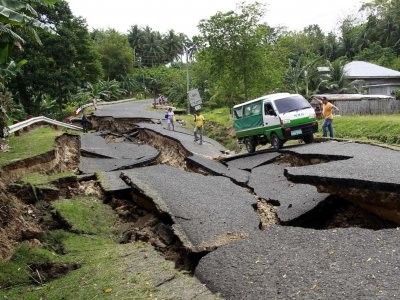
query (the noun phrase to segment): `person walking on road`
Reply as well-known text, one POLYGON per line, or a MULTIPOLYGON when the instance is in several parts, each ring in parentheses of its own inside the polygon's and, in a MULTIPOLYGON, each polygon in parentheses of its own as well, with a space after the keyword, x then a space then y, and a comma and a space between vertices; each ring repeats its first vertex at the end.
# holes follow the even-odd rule
POLYGON ((171 126, 173 131, 174 131, 174 112, 173 112, 171 107, 169 108, 168 109, 166 115, 167 124, 168 126, 168 130, 171 130, 171 126))
POLYGON ((194 134, 194 140, 195 142, 199 140, 199 144, 202 145, 203 129, 204 124, 205 120, 204 116, 202 115, 200 111, 196 111, 195 117, 194 119, 195 123, 194 134))
POLYGON ((324 121, 322 126, 323 132, 323 137, 327 137, 327 131, 329 131, 330 138, 334 138, 333 124, 332 126, 333 118, 333 111, 334 109, 339 110, 336 106, 329 102, 326 97, 321 97, 319 100, 320 104, 322 104, 322 114, 324 118, 324 121))

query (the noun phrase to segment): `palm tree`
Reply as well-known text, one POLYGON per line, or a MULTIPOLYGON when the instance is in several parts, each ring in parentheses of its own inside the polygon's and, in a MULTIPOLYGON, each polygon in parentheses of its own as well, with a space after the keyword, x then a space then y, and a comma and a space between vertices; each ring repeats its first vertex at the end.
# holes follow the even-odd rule
POLYGON ((143 54, 144 65, 152 67, 155 66, 159 65, 163 62, 163 58, 165 55, 165 49, 164 51, 161 35, 157 32, 151 32, 147 34, 146 39, 146 44, 143 45, 144 50, 143 48, 144 56, 143 54))
POLYGON ((165 62, 171 62, 178 58, 183 52, 183 49, 184 39, 182 35, 176 35, 174 31, 175 30, 170 30, 163 39, 164 43, 165 58, 165 62))

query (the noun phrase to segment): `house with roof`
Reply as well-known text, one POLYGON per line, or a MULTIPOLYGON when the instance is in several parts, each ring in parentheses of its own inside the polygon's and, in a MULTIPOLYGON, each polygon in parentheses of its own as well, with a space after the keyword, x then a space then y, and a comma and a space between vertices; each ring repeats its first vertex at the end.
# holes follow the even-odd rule
POLYGON ((395 95, 396 90, 400 90, 400 72, 374 64, 368 62, 360 61, 354 61, 347 63, 344 67, 345 76, 351 81, 360 80, 364 82, 363 86, 367 89, 369 95, 386 95, 391 96, 395 95))

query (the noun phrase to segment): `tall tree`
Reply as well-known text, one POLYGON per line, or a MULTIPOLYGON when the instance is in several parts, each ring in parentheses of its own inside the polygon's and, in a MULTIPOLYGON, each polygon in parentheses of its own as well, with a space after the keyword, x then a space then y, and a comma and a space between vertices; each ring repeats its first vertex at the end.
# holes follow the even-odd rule
POLYGON ((47 96, 57 100, 59 111, 60 112, 72 93, 75 93, 80 86, 84 86, 88 82, 92 82, 96 81, 100 78, 102 71, 98 55, 90 38, 86 23, 83 19, 74 17, 66 1, 59 1, 51 8, 41 5, 35 6, 41 21, 54 29, 57 33, 56 35, 45 32, 40 32, 43 46, 40 46, 35 43, 27 42, 24 46, 24 51, 22 54, 28 61, 21 74, 16 77, 12 85, 13 90, 25 108, 30 113, 37 113, 41 103, 47 96))
POLYGON ((117 79, 121 76, 128 74, 132 71, 134 62, 134 54, 133 50, 130 46, 126 35, 120 33, 113 29, 106 30, 97 30, 92 33, 97 49, 101 56, 101 60, 106 79, 117 79))
POLYGON ((164 49, 165 57, 164 62, 166 63, 171 62, 178 58, 183 52, 184 36, 182 35, 178 35, 173 31, 175 30, 170 30, 163 38, 164 49))
POLYGON ((165 34, 161 34, 160 32, 154 31, 148 26, 140 29, 136 24, 130 28, 128 35, 128 40, 135 53, 135 65, 141 67, 154 67, 173 62, 183 53, 184 35, 175 33, 174 30, 170 30, 165 34))
POLYGON ((269 50, 272 51, 272 47, 266 43, 267 37, 271 31, 267 25, 259 22, 264 14, 264 4, 256 3, 247 5, 242 3, 238 7, 238 12, 230 11, 226 13, 219 12, 207 20, 201 21, 199 25, 203 47, 202 54, 198 54, 201 59, 207 59, 212 61, 211 68, 211 74, 215 89, 212 97, 216 101, 220 101, 230 105, 242 100, 264 93, 273 87, 270 85, 271 79, 268 66, 272 63, 267 60, 269 50))

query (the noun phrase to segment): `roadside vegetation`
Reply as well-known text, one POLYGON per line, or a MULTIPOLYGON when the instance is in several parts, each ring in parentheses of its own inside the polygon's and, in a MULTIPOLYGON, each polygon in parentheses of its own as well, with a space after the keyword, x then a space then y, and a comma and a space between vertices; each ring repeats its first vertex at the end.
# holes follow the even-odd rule
POLYGON ((394 114, 392 115, 379 115, 357 116, 344 116, 336 117, 334 122, 335 137, 366 141, 374 141, 391 145, 400 146, 400 114, 394 114))

